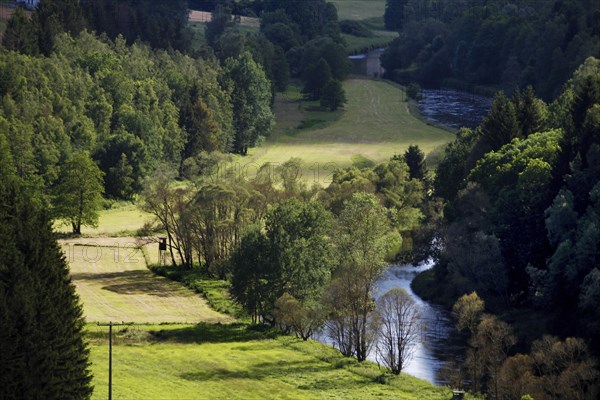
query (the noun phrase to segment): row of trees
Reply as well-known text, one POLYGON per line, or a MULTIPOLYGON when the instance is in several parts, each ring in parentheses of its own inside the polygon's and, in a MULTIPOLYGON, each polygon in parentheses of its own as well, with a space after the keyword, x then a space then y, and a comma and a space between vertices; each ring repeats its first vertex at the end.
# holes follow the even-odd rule
POLYGON ((568 0, 508 2, 500 0, 455 0, 433 1, 387 0, 385 18, 386 28, 399 31, 400 35, 388 48, 382 56, 382 62, 390 78, 401 81, 416 80, 429 85, 438 85, 444 81, 458 81, 466 84, 499 86, 510 93, 516 88, 530 85, 547 101, 558 95, 562 85, 579 65, 588 57, 597 55, 600 48, 600 10, 596 2, 585 0, 568 0))
POLYGON ((22 7, 17 8, 14 15, 8 23, 2 41, 3 47, 31 55, 50 55, 54 50, 56 37, 65 32, 75 36, 86 29, 99 33, 104 33, 114 41, 120 34, 130 44, 140 39, 155 48, 170 49, 188 52, 191 46, 192 33, 188 26, 188 11, 187 2, 183 0, 165 2, 158 0, 129 0, 125 1, 109 0, 44 0, 35 9, 29 17, 22 7))
POLYGON ((335 7, 321 0, 307 0, 296 2, 272 2, 264 6, 261 13, 260 33, 241 34, 234 20, 230 9, 222 6, 215 7, 212 20, 207 25, 205 31, 205 39, 222 62, 245 51, 249 51, 257 63, 263 67, 271 81, 273 92, 285 90, 291 76, 299 78, 304 82, 303 92, 309 100, 322 100, 322 107, 335 110, 346 102, 341 82, 350 71, 350 64, 344 44, 340 34, 335 7))

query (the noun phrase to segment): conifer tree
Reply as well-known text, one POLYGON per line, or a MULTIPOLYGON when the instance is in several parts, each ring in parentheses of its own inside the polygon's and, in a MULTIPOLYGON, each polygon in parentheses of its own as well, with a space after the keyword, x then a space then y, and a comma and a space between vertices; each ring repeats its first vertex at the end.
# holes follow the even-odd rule
POLYGON ((519 128, 515 109, 514 105, 510 102, 501 90, 494 98, 490 112, 481 125, 482 137, 484 144, 487 148, 486 150, 498 150, 504 145, 508 143, 519 134, 519 128))
POLYGON ((92 391, 87 349, 83 336, 83 324, 82 309, 70 279, 66 261, 53 235, 48 217, 26 187, 14 173, 5 140, 0 134, 0 393, 0 399, 22 398, 27 399, 85 399, 90 397, 92 391))

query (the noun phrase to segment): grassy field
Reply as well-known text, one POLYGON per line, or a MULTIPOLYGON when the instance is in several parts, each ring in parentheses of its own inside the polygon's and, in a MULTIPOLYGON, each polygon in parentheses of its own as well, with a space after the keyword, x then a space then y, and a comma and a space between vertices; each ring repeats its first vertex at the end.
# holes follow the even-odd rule
POLYGON ((386 0, 333 0, 329 2, 334 4, 338 11, 338 16, 339 20, 362 20, 382 17, 384 13, 385 9, 386 0))
POLYGON ((344 109, 335 112, 319 111, 316 103, 299 102, 301 95, 297 91, 290 91, 278 97, 275 107, 277 123, 271 138, 262 146, 251 149, 247 157, 238 157, 235 162, 240 164, 239 170, 251 178, 257 167, 267 162, 277 166, 293 157, 302 159, 301 179, 308 183, 317 182, 323 185, 330 183, 331 174, 335 168, 349 167, 355 160, 381 162, 396 154, 403 153, 410 144, 417 144, 426 154, 453 139, 454 135, 448 131, 428 125, 411 115, 405 100, 405 93, 397 86, 381 81, 361 79, 350 79, 343 83, 349 100, 344 109))
POLYGON ((147 269, 144 257, 135 238, 97 238, 88 240, 80 239, 61 242, 71 269, 72 279, 83 302, 84 314, 88 322, 101 322, 116 321, 153 323, 168 322, 184 322, 193 323, 202 321, 221 322, 231 321, 231 318, 212 310, 201 296, 177 283, 154 275, 147 269))
POLYGON ((342 36, 346 42, 347 46, 347 49, 350 54, 353 54, 364 51, 364 49, 375 47, 386 47, 392 40, 398 36, 398 33, 389 31, 381 31, 373 31, 374 36, 368 37, 359 37, 346 34, 342 34, 342 36))
MULTIPOLYGON (((119 399, 362 399, 389 398, 411 400, 451 399, 450 391, 406 375, 383 378, 383 370, 371 363, 358 364, 355 360, 342 357, 336 350, 313 341, 304 342, 290 337, 277 337, 248 329, 246 325, 199 324, 195 325, 147 326, 118 328, 113 349, 113 397, 119 399)), ((107 395, 108 342, 105 327, 88 326, 95 389, 93 399, 105 399, 107 395)))
MULTIPOLYGON (((82 235, 90 237, 105 236, 134 236, 139 229, 143 228, 145 223, 152 221, 152 216, 140 210, 135 204, 126 203, 118 204, 109 209, 99 211, 99 219, 98 227, 94 228, 86 226, 82 226, 82 235)), ((55 225, 55 231, 66 234, 71 232, 71 225, 58 222, 55 225)))

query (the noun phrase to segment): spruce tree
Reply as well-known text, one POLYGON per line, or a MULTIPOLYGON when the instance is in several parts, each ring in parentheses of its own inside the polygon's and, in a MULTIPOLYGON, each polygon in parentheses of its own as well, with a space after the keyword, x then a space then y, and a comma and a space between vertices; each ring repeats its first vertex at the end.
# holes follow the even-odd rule
POLYGON ((427 170, 425 162, 425 155, 418 145, 411 145, 406 151, 403 156, 404 160, 409 168, 410 179, 417 179, 421 180, 424 179, 427 173, 427 170))
POLYGON ((82 309, 70 278, 67 264, 53 234, 49 218, 29 189, 16 176, 5 139, 0 134, 0 399, 85 399, 90 397, 92 391, 88 357, 89 352, 84 341, 82 309))
POLYGON ((496 151, 519 135, 519 127, 515 107, 506 97, 501 90, 494 98, 491 109, 488 115, 484 120, 481 126, 482 138, 487 151, 492 150, 496 151))

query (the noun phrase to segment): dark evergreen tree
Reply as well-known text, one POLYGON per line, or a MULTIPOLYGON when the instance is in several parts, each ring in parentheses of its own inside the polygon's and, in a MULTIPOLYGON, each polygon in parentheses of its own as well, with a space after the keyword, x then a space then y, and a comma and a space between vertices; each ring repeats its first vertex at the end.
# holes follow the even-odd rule
POLYGON ((79 0, 45 0, 40 2, 33 14, 32 21, 38 26, 39 38, 39 47, 42 53, 48 55, 54 50, 54 37, 62 32, 66 32, 74 36, 86 28, 87 24, 79 0))
POLYGON ((320 106, 328 109, 331 111, 335 111, 346 103, 347 99, 341 81, 333 79, 324 87, 320 102, 320 106))
POLYGON ((389 30, 393 30, 397 31, 401 29, 403 25, 404 17, 404 10, 407 0, 387 0, 386 3, 384 15, 384 20, 385 28, 389 30))
POLYGON ((307 69, 305 76, 305 85, 302 92, 310 99, 315 100, 320 98, 327 83, 332 80, 331 68, 325 59, 321 58, 317 63, 307 69))
POLYGON ((406 151, 403 156, 404 159, 408 166, 409 170, 409 174, 411 179, 417 179, 422 180, 426 175, 426 171, 425 156, 422 150, 416 145, 411 145, 406 151))
POLYGON ((528 86, 524 91, 517 91, 515 94, 513 103, 515 104, 516 113, 520 130, 521 137, 527 137, 533 133, 539 132, 544 129, 547 116, 547 112, 545 104, 542 100, 536 98, 534 90, 532 86, 528 86))
POLYGON ((215 10, 212 15, 211 21, 206 24, 205 29, 204 35, 207 42, 210 46, 214 49, 217 45, 218 40, 228 28, 230 28, 234 26, 231 10, 219 5, 215 10))
POLYGON ((23 8, 18 7, 12 17, 8 22, 7 27, 2 37, 2 46, 8 49, 18 51, 22 53, 36 55, 39 51, 37 40, 38 40, 36 28, 29 20, 23 8))
POLYGON ((5 141, 0 134, 0 394, 1 399, 85 399, 91 396, 92 390, 87 348, 83 335, 84 320, 80 303, 70 279, 68 267, 63 254, 54 237, 49 219, 43 209, 26 187, 15 175, 5 141))
POLYGON ((495 96, 490 112, 481 125, 482 137, 483 144, 487 146, 486 150, 497 150, 504 145, 508 143, 514 138, 518 136, 519 128, 516 113, 514 106, 506 97, 502 91, 495 96))

